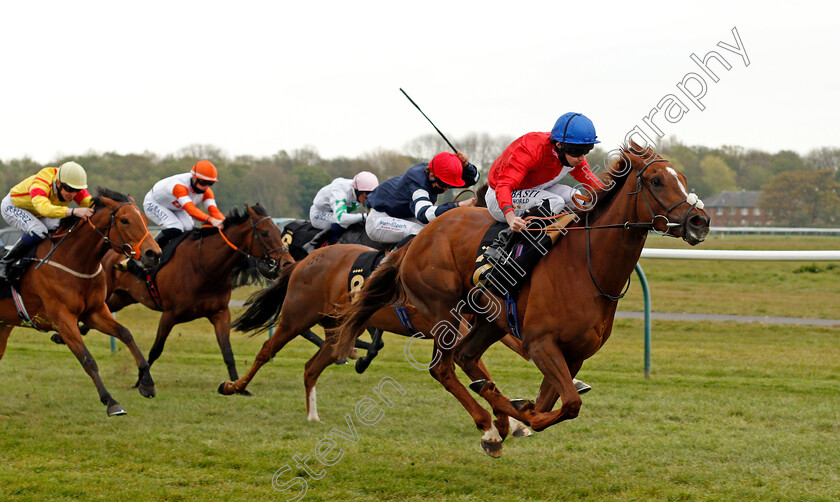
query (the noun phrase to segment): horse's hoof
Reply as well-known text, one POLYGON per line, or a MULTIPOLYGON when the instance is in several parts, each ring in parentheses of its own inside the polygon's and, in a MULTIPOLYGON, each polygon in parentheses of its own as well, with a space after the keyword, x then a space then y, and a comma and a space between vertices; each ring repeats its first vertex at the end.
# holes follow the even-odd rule
POLYGON ((65 345, 65 343, 59 333, 55 333, 51 335, 50 340, 54 343, 60 345, 65 345))
POLYGON ((229 386, 230 382, 224 381, 222 382, 221 382, 217 390, 219 394, 225 395, 229 395, 234 394, 228 388, 228 384, 229 386))
POLYGON ((137 385, 134 387, 138 388, 139 392, 143 397, 150 398, 154 398, 156 395, 156 391, 153 385, 149 386, 145 385, 137 385))
POLYGON ((370 364, 371 361, 366 356, 358 359, 355 364, 355 371, 359 374, 363 374, 370 364))
POLYGON ((484 379, 480 379, 482 380, 477 380, 473 381, 469 384, 469 388, 474 392, 478 394, 483 390, 485 386, 488 382, 488 380, 484 379))
POLYGON ((523 428, 518 428, 513 431, 512 435, 517 438, 524 437, 529 437, 533 435, 532 431, 526 427, 521 427, 523 428))
POLYGON ((348 364, 348 361, 346 359, 342 359, 334 362, 333 364, 338 365, 344 365, 348 364))
POLYGON ((502 454, 502 442, 498 441, 497 442, 493 442, 482 440, 480 445, 485 453, 493 458, 500 458, 502 454))
POLYGON ((521 411, 526 408, 534 408, 534 402, 530 400, 524 399, 511 399, 510 402, 514 409, 518 411, 521 411))
POLYGON ((119 416, 124 415, 127 413, 120 404, 115 402, 107 408, 107 416, 119 416))
POLYGON ((248 397, 253 397, 253 394, 249 391, 246 389, 244 389, 236 393, 239 395, 240 395, 248 397))
POLYGON ((581 395, 591 390, 592 388, 590 385, 582 381, 573 378, 573 382, 577 391, 578 391, 579 395, 581 395))

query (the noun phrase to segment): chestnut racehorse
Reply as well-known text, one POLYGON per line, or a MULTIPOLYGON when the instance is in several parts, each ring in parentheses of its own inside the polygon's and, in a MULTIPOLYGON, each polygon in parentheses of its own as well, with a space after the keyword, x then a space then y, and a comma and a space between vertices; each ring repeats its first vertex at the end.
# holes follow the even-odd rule
MULTIPOLYGON (((246 332, 257 329, 264 330, 276 323, 275 332, 258 353, 248 374, 233 382, 221 382, 218 391, 226 395, 243 392, 260 368, 290 341, 318 323, 325 328, 335 327, 336 323, 333 317, 338 305, 351 301, 347 289, 349 272, 358 256, 373 249, 365 246, 349 244, 337 244, 315 250, 303 259, 283 269, 279 278, 272 286, 257 293, 248 300, 249 307, 234 323, 235 329, 246 332)), ((335 355, 335 334, 328 329, 325 343, 305 365, 304 380, 307 414, 309 421, 319 421, 315 389, 316 381, 323 370, 338 359, 335 355)), ((386 331, 406 336, 410 336, 393 308, 387 307, 375 313, 368 321, 368 325, 386 331)), ((415 329, 428 333, 431 326, 423 320, 413 308, 406 306, 406 310, 415 329)), ((530 435, 530 431, 520 423, 513 422, 514 434, 518 436, 530 435)), ((522 350, 518 341, 511 337, 502 340, 514 350, 522 350)), ((430 338, 419 332, 416 338, 430 338)), ((364 357, 372 357, 377 349, 374 344, 374 353, 364 357)))
POLYGON ((485 209, 467 208, 449 211, 426 226, 407 248, 396 251, 372 274, 353 303, 346 305, 339 334, 337 358, 346 354, 373 314, 393 302, 404 301, 414 306, 423 318, 449 323, 456 322, 451 310, 465 298, 472 298, 471 308, 477 313, 471 331, 457 344, 435 344, 444 354, 432 373, 465 407, 483 432, 482 447, 493 456, 500 456, 509 415, 540 431, 557 422, 577 417, 582 401, 572 382, 584 362, 601 348, 611 333, 617 302, 637 262, 650 229, 681 238, 693 246, 704 240, 709 230, 709 220, 697 196, 686 191, 686 178, 652 150, 632 144, 624 147, 603 178, 608 190, 595 192, 592 209, 549 249, 526 280, 518 296, 518 318, 525 352, 544 375, 536 403, 523 400, 509 401, 477 363, 485 350, 508 330, 504 315, 491 320, 479 313, 504 303, 482 287, 475 295, 471 284, 476 250, 484 233, 494 221, 485 209), (492 423, 490 414, 480 406, 454 375, 455 362, 475 381, 469 386, 490 403, 498 419, 492 423), (551 411, 558 398, 563 402, 559 410, 551 411))
POLYGON ((123 258, 115 253, 108 253, 102 261, 108 276, 108 305, 113 313, 130 304, 141 303, 150 309, 162 312, 159 322, 155 341, 149 353, 148 362, 151 366, 160 356, 167 338, 174 325, 191 321, 198 318, 207 318, 213 325, 216 337, 231 379, 238 379, 234 357, 230 343, 230 312, 228 308, 236 274, 248 267, 250 261, 256 260, 258 270, 266 277, 275 278, 282 267, 294 261, 282 241, 281 232, 261 205, 247 206, 241 215, 235 207, 227 216, 222 230, 209 226, 198 230, 178 244, 172 257, 157 273, 156 282, 160 303, 153 298, 145 281, 139 279, 131 273, 116 270, 113 266, 123 258))
MULTIPOLYGON (((140 260, 147 266, 153 266, 159 257, 160 249, 149 233, 144 216, 129 198, 117 192, 101 188, 94 200, 94 213, 86 222, 73 217, 63 219, 57 232, 38 246, 35 257, 41 262, 28 268, 19 285, 22 302, 31 320, 31 327, 42 331, 57 330, 95 384, 101 401, 106 407, 109 416, 126 414, 125 411, 106 389, 99 375, 97 364, 85 346, 78 328, 79 319, 102 332, 115 337, 127 345, 136 361, 139 371, 139 392, 146 397, 154 397, 155 389, 148 365, 129 331, 114 319, 106 304, 106 278, 102 271, 101 260, 109 249, 140 260)), ((13 327, 25 324, 19 316, 12 298, 0 299, 0 359, 4 354, 8 338, 13 327)))

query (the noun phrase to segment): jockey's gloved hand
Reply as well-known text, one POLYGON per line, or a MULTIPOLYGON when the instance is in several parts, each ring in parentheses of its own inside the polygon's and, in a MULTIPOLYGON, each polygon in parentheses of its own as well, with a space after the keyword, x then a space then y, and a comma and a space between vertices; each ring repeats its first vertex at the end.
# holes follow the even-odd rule
POLYGON ((465 167, 469 164, 468 159, 466 155, 459 151, 455 154, 462 163, 462 166, 465 167))

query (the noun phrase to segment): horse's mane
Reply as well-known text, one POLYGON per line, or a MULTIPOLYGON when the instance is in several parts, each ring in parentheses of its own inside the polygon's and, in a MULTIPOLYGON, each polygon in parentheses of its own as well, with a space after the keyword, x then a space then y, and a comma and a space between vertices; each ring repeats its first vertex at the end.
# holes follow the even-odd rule
POLYGON ((487 208, 486 201, 486 194, 489 188, 489 183, 484 183, 476 190, 475 195, 476 199, 476 203, 475 207, 482 207, 487 208))
MULTIPOLYGON (((222 230, 226 230, 232 227, 237 226, 249 220, 250 216, 247 210, 249 207, 254 210, 255 213, 261 216, 268 216, 268 214, 264 207, 259 204, 252 206, 245 205, 246 211, 240 212, 238 207, 234 207, 230 209, 225 217, 222 230)), ((196 239, 219 233, 215 227, 210 226, 200 228, 193 232, 192 239, 196 239)))
MULTIPOLYGON (((252 258, 238 261, 231 272, 232 283, 234 288, 246 285, 262 284, 262 279, 256 267, 256 261, 252 258)), ((238 207, 234 207, 229 210, 223 223, 223 231, 242 224, 246 222, 250 219, 250 215, 247 209, 250 208, 258 215, 267 217, 269 216, 266 209, 259 204, 252 206, 245 205, 245 210, 241 212, 238 207)), ((191 233, 191 239, 194 240, 213 235, 218 235, 219 231, 214 227, 210 226, 196 229, 191 233)))
MULTIPOLYGON (((613 160, 610 165, 598 178, 604 186, 612 186, 607 190, 595 190, 596 202, 593 208, 578 214, 590 213, 589 222, 594 222, 606 211, 629 178, 632 171, 632 163, 634 159, 654 157, 662 158, 647 146, 644 150, 634 143, 630 145, 622 145, 619 158, 613 160)), ((580 221, 577 225, 583 225, 580 221)))

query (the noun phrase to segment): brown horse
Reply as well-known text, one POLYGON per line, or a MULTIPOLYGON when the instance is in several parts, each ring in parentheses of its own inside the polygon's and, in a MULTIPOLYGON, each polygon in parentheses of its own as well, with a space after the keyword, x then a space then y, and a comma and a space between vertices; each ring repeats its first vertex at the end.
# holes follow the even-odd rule
MULTIPOLYGON (((36 266, 31 266, 22 277, 20 291, 24 307, 31 320, 31 327, 44 331, 55 329, 77 358, 96 385, 101 402, 106 405, 109 416, 126 414, 125 411, 106 389, 99 375, 97 364, 85 346, 78 328, 79 319, 100 331, 117 338, 127 345, 135 359, 139 370, 139 392, 146 397, 154 397, 155 391, 148 364, 136 344, 129 330, 117 323, 105 303, 106 293, 106 280, 102 270, 101 260, 110 248, 140 260, 147 266, 155 265, 161 250, 149 233, 144 216, 129 198, 116 192, 101 188, 94 200, 94 213, 87 222, 71 217, 65 218, 54 236, 38 245, 36 256, 41 262, 36 266)), ((19 316, 12 298, 0 299, 0 359, 3 356, 10 333, 15 326, 25 325, 19 316)))
MULTIPOLYGON (((349 244, 338 244, 315 250, 303 259, 285 268, 276 283, 252 296, 248 301, 249 307, 234 323, 234 327, 239 331, 264 330, 276 323, 276 330, 269 340, 264 343, 247 375, 233 382, 222 382, 218 390, 221 394, 228 395, 244 391, 259 369, 290 341, 318 323, 326 328, 333 328, 336 324, 333 317, 339 305, 350 301, 350 294, 347 290, 349 272, 358 256, 373 249, 365 246, 349 244)), ((326 367, 338 360, 335 354, 335 334, 328 330, 326 342, 305 365, 304 380, 307 415, 310 421, 320 421, 317 410, 315 386, 319 376, 326 367)), ((368 325, 378 329, 406 336, 412 336, 402 324, 394 308, 382 308, 368 320, 368 325)), ((423 320, 415 309, 406 305, 406 310, 415 328, 427 332, 430 325, 423 320)), ((515 436, 522 436, 531 434, 521 423, 513 422, 515 436)), ((509 337, 503 340, 515 350, 520 349, 519 341, 509 337)), ((430 338, 419 332, 415 338, 430 338)))
POLYGON ((481 313, 494 306, 498 309, 502 301, 480 286, 476 289, 471 286, 476 250, 485 231, 494 221, 485 209, 469 208, 450 211, 426 226, 408 248, 397 251, 371 275, 355 302, 346 306, 337 344, 338 358, 347 352, 374 312, 396 301, 406 301, 415 307, 422 317, 451 325, 455 320, 451 310, 466 298, 476 315, 473 327, 459 343, 436 343, 443 355, 433 374, 465 406, 484 435, 481 444, 487 453, 499 457, 506 432, 504 416, 512 416, 539 431, 560 421, 577 417, 582 401, 572 382, 585 360, 597 352, 611 333, 617 302, 641 254, 648 231, 653 230, 681 238, 693 246, 704 240, 709 230, 709 220, 696 196, 687 192, 685 178, 655 152, 633 145, 624 147, 604 178, 609 190, 593 194, 598 199, 586 217, 548 249, 518 294, 518 316, 525 352, 545 376, 535 403, 518 399, 511 404, 477 363, 484 351, 508 331, 504 315, 491 320, 481 313), (498 420, 491 424, 491 418, 454 375, 455 362, 475 381, 469 386, 490 403, 498 420), (551 411, 558 398, 563 402, 559 410, 551 411))
POLYGON ((246 206, 243 214, 235 209, 227 215, 222 231, 211 226, 198 230, 178 244, 170 260, 159 269, 155 279, 160 304, 153 298, 144 280, 139 279, 131 273, 116 270, 113 266, 123 258, 118 253, 107 253, 102 262, 108 277, 108 307, 115 312, 130 304, 141 303, 150 309, 162 312, 159 322, 155 341, 149 353, 148 362, 151 366, 160 356, 167 338, 174 325, 191 321, 198 318, 207 318, 214 326, 215 334, 231 379, 238 379, 234 357, 230 343, 230 317, 229 304, 235 276, 250 266, 251 261, 256 260, 258 269, 265 277, 276 277, 280 269, 294 261, 282 241, 282 235, 263 206, 246 206))

